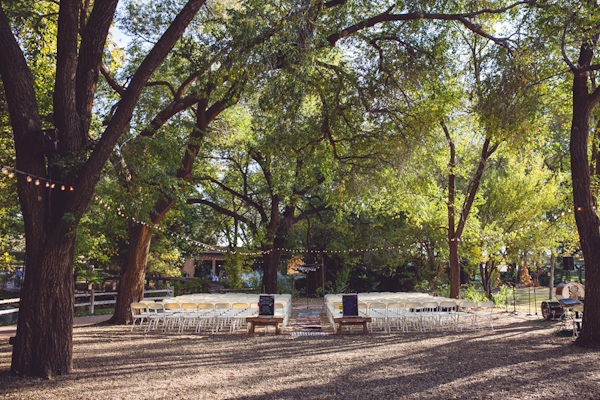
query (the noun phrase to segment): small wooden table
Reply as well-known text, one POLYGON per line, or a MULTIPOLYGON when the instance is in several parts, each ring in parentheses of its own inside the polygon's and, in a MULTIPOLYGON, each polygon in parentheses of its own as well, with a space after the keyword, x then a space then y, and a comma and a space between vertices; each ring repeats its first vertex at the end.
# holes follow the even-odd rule
POLYGON ((280 326, 283 322, 284 318, 283 317, 269 316, 260 316, 256 317, 249 317, 245 320, 252 325, 249 331, 249 335, 255 333, 255 328, 258 324, 258 326, 268 326, 270 325, 275 326, 276 334, 281 334, 280 326))
POLYGON ((345 325, 363 325, 363 334, 368 334, 369 332, 366 325, 372 321, 371 317, 338 317, 334 319, 334 323, 338 325, 336 332, 337 336, 341 334, 342 328, 345 325))

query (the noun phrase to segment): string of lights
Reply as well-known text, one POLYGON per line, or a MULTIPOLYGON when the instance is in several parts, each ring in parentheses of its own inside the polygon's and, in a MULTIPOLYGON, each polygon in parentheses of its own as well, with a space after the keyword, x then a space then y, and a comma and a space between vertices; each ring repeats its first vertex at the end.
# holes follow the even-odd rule
MULTIPOLYGON (((292 249, 286 248, 274 248, 266 251, 250 252, 244 252, 234 251, 222 246, 210 245, 193 239, 187 236, 166 229, 158 225, 153 225, 126 215, 121 208, 117 208, 117 215, 138 224, 150 227, 172 237, 174 237, 196 246, 207 250, 224 254, 251 256, 259 256, 266 255, 276 252, 300 254, 340 254, 367 253, 381 251, 402 251, 406 249, 406 245, 383 246, 357 249, 325 250, 292 249)), ((460 238, 452 239, 463 243, 476 242, 480 242, 484 240, 500 239, 504 237, 521 233, 526 233, 526 229, 521 228, 516 231, 498 234, 493 237, 490 236, 482 238, 460 238)), ((105 201, 96 196, 95 200, 109 211, 112 207, 105 201)), ((447 243, 447 239, 442 240, 434 240, 430 242, 441 244, 447 243)), ((537 226, 537 223, 533 225, 537 226)))
POLYGON ((63 191, 67 190, 70 191, 74 191, 74 187, 61 182, 41 177, 21 171, 15 168, 0 164, 1 172, 9 178, 12 179, 18 174, 25 176, 27 182, 38 186, 42 185, 50 189, 55 189, 63 191))
MULTIPOLYGON (((123 218, 131 220, 134 223, 151 227, 166 234, 207 250, 224 254, 251 256, 259 256, 266 255, 276 252, 308 254, 332 254, 365 253, 380 251, 403 250, 408 246, 405 245, 387 246, 357 249, 327 250, 319 250, 276 248, 270 249, 266 251, 250 252, 242 252, 234 251, 222 246, 211 245, 192 239, 185 235, 170 231, 156 224, 152 225, 145 222, 134 217, 127 216, 119 207, 116 214, 123 218)), ((12 180, 18 173, 26 177, 26 181, 37 186, 43 185, 48 188, 55 189, 74 191, 74 187, 61 182, 47 179, 47 178, 36 176, 6 165, 0 164, 0 169, 3 174, 12 180)), ((493 235, 484 235, 479 238, 451 238, 450 241, 456 241, 465 243, 498 240, 503 238, 521 233, 526 233, 526 228, 521 228, 511 232, 500 233, 493 235)), ((95 195, 95 200, 106 208, 106 210, 110 210, 112 206, 95 195)), ((550 218, 546 218, 546 222, 551 222, 552 219, 557 220, 561 217, 565 217, 565 211, 559 215, 557 214, 550 218)), ((434 244, 447 243, 448 239, 441 240, 428 240, 434 244)), ((581 211, 582 207, 577 207, 577 211, 581 211)), ((535 222, 534 227, 538 227, 538 222, 535 222)), ((566 213, 571 214, 571 208, 566 213)), ((399 218, 395 215, 392 219, 399 218)), ((540 221, 540 226, 545 221, 540 221)), ((593 207, 595 211, 597 207, 593 207)))

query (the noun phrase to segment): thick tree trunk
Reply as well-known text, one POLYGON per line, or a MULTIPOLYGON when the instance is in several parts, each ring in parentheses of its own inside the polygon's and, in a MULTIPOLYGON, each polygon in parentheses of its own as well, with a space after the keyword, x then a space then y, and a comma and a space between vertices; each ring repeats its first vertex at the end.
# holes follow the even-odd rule
POLYGON ((455 220, 455 200, 456 192, 455 175, 456 155, 455 146, 453 141, 445 124, 442 121, 442 126, 449 146, 450 154, 448 165, 448 200, 447 205, 448 227, 449 266, 450 270, 450 298, 459 298, 460 294, 460 268, 458 252, 458 241, 460 234, 457 235, 455 220))
POLYGON ((20 309, 13 351, 11 371, 17 374, 49 378, 72 372, 72 337, 74 296, 73 273, 74 235, 66 235, 64 231, 57 230, 48 234, 39 234, 33 238, 27 238, 28 242, 35 240, 43 244, 37 254, 28 251, 27 256, 24 282, 22 287, 20 309))
MULTIPOLYGON (((581 247, 585 262, 586 280, 586 294, 582 330, 576 342, 581 345, 600 345, 600 222, 597 215, 596 200, 592 194, 588 155, 589 122, 592 108, 595 104, 588 93, 587 85, 588 73, 576 73, 574 78, 573 91, 573 116, 571 132, 570 148, 574 209, 581 247)), ((582 46, 582 54, 586 51, 592 51, 582 46)))
POLYGON ((282 254, 282 248, 286 245, 280 240, 275 240, 273 246, 263 246, 263 251, 267 251, 272 250, 267 254, 263 255, 263 261, 264 265, 263 270, 263 287, 264 293, 274 294, 278 293, 277 274, 282 254))
POLYGON ((126 324, 131 321, 130 304, 142 300, 144 295, 144 287, 146 267, 153 230, 150 226, 132 223, 129 228, 129 244, 127 257, 120 277, 117 300, 115 307, 115 311, 110 321, 111 323, 120 324, 126 324))
MULTIPOLYGON (((189 0, 134 74, 111 121, 89 157, 82 165, 73 164, 64 169, 46 164, 47 158, 40 154, 35 154, 28 140, 28 135, 41 129, 34 83, 31 72, 0 2, 0 72, 5 90, 14 136, 17 169, 49 181, 59 179, 75 186, 74 192, 55 192, 40 185, 33 187, 21 175, 18 179, 18 190, 25 228, 27 263, 16 341, 13 350, 12 371, 19 374, 49 377, 70 372, 72 368, 73 257, 76 226, 88 204, 103 167, 123 131, 129 124, 134 108, 147 81, 171 50, 205 0, 189 0)), ((79 160, 85 151, 98 74, 106 38, 118 0, 95 1, 85 29, 80 30, 80 2, 73 0, 60 1, 58 24, 55 89, 53 99, 54 123, 59 132, 58 150, 63 154, 79 160)))

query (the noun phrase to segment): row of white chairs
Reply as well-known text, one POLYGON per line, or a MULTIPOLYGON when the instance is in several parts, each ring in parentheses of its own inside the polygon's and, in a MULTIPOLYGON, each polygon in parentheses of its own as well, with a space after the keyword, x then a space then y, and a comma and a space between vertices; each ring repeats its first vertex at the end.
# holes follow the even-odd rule
MULTIPOLYGON (((230 293, 199 293, 197 294, 190 294, 178 296, 170 300, 176 299, 180 302, 197 302, 217 304, 220 303, 246 303, 251 304, 259 302, 260 296, 265 294, 230 293)), ((274 297, 276 303, 283 304, 284 314, 287 320, 291 314, 291 308, 292 299, 290 294, 266 294, 274 297)))
MULTIPOLYGON (((130 305, 132 316, 131 332, 137 327, 146 332, 153 330, 159 330, 163 332, 174 331, 182 332, 186 330, 193 330, 197 332, 205 331, 214 333, 227 331, 234 332, 242 328, 248 331, 248 324, 245 318, 258 316, 258 303, 208 303, 187 301, 167 300, 160 302, 149 301, 135 302, 130 305)), ((286 326, 287 320, 284 309, 284 304, 275 302, 275 315, 284 317, 282 328, 286 326)))
MULTIPOLYGON (((433 301, 427 300, 419 301, 413 299, 403 302, 392 302, 388 303, 378 302, 358 302, 359 316, 370 317, 372 322, 367 326, 372 331, 377 329, 388 333, 394 330, 405 332, 416 331, 420 332, 433 331, 461 331, 465 329, 476 330, 482 329, 480 321, 489 322, 489 328, 493 331, 493 302, 488 301, 475 303, 468 301, 433 301)), ((327 309, 328 316, 333 326, 334 318, 342 316, 342 302, 333 302, 327 309)))

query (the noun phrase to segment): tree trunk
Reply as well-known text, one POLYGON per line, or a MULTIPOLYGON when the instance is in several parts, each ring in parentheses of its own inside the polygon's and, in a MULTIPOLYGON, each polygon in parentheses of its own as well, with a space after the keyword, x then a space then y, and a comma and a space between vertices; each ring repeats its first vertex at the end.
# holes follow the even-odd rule
POLYGON ((554 294, 554 285, 555 265, 556 257, 554 253, 551 254, 550 264, 550 268, 549 287, 549 300, 553 300, 554 294))
POLYGON ((126 324, 131 322, 130 303, 142 300, 144 295, 144 285, 146 268, 149 251, 153 230, 150 226, 146 225, 131 223, 129 229, 129 244, 127 257, 121 273, 119 284, 117 300, 115 307, 115 311, 110 321, 111 323, 120 324, 126 324))
MULTIPOLYGON (((148 225, 140 224, 130 224, 129 229, 129 240, 128 255, 122 271, 115 311, 110 322, 117 324, 126 324, 131 322, 130 304, 143 298, 145 274, 151 240, 154 229, 148 225)), ((176 173, 177 177, 186 182, 191 178, 193 165, 199 150, 199 144, 211 121, 223 111, 223 109, 214 109, 207 117, 206 106, 206 98, 197 105, 195 129, 191 130, 185 152, 182 157, 181 166, 176 173)), ((159 199, 154 205, 150 218, 153 224, 158 224, 176 202, 173 197, 159 199)), ((155 126, 157 130, 161 126, 155 126)))
MULTIPOLYGON (((585 308, 581 332, 576 343, 582 345, 600 345, 600 222, 596 213, 596 199, 592 196, 588 154, 589 122, 592 108, 597 104, 597 96, 593 99, 588 93, 588 73, 575 73, 573 87, 573 117, 572 121, 570 147, 574 210, 580 241, 581 247, 585 262, 586 276, 586 289, 585 308)), ((580 58, 580 65, 588 65, 591 60, 592 47, 585 44, 581 47, 580 58), (585 60, 586 55, 590 60, 585 60)))
POLYGON ((468 218, 480 184, 482 175, 487 161, 499 146, 499 142, 490 147, 490 139, 486 138, 483 144, 478 165, 472 177, 470 185, 467 189, 467 195, 462 206, 457 224, 455 221, 456 178, 455 174, 456 160, 456 154, 455 145, 444 122, 440 122, 446 137, 450 151, 450 155, 448 165, 448 200, 447 205, 448 225, 449 265, 451 273, 450 286, 450 298, 459 298, 460 292, 460 266, 458 254, 458 245, 468 218))
MULTIPOLYGON (((26 271, 11 370, 16 373, 46 377, 68 373, 72 370, 73 278, 73 263, 75 232, 79 220, 87 207, 103 167, 131 118, 136 104, 147 81, 169 53, 205 0, 189 0, 134 74, 110 122, 88 158, 80 165, 73 163, 64 168, 46 163, 50 158, 34 152, 27 136, 41 129, 34 82, 29 66, 0 3, 0 72, 5 91, 14 139, 17 169, 42 179, 41 185, 32 186, 21 174, 17 183, 25 230, 27 260, 26 271), (74 186, 73 190, 62 191, 44 188, 44 181, 48 183, 57 179, 74 186)), ((80 30, 80 2, 73 0, 60 1, 57 41, 55 84, 53 98, 54 124, 58 131, 58 151, 71 159, 79 159, 85 154, 99 68, 109 28, 112 22, 117 0, 95 1, 84 30, 80 30)))
POLYGON ((26 260, 25 279, 22 287, 20 309, 15 340, 13 350, 11 371, 19 375, 38 376, 47 378, 72 372, 72 338, 74 295, 73 274, 74 235, 66 235, 64 230, 58 229, 49 233, 38 232, 37 236, 27 238, 28 242, 35 240, 43 244, 37 254, 28 251, 26 260))
POLYGON ((273 294, 278 293, 277 274, 282 254, 282 249, 286 246, 286 241, 281 239, 275 239, 273 246, 263 246, 263 251, 271 251, 267 254, 263 255, 263 260, 264 264, 263 271, 263 287, 264 293, 273 294))
POLYGON ((458 240, 449 239, 449 253, 450 275, 450 298, 459 298, 460 294, 460 266, 458 252, 458 240))

